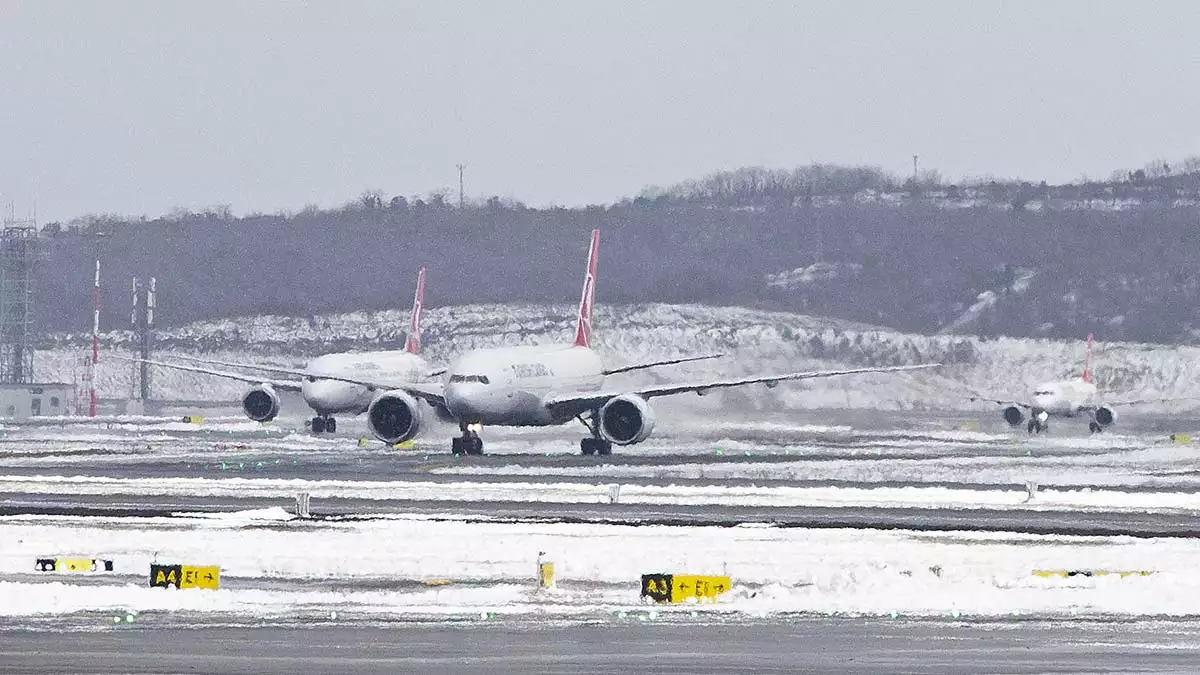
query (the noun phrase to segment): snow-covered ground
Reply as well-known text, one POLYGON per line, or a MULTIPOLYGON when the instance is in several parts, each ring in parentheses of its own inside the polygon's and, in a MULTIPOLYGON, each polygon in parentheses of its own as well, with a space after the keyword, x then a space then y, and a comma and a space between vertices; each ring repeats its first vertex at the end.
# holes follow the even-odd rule
POLYGON ((91 611, 126 613, 183 610, 283 617, 327 611, 343 619, 383 617, 605 616, 643 621, 660 612, 712 612, 764 616, 787 613, 943 616, 1200 615, 1200 579, 1194 572, 1200 542, 1178 539, 1147 540, 992 534, 926 534, 880 531, 552 524, 513 524, 404 517, 356 523, 293 521, 278 509, 214 517, 129 519, 0 517, 0 616, 13 617, 91 611), (729 574, 734 589, 714 605, 646 606, 638 598, 640 574, 654 572, 729 574), (222 588, 217 591, 148 589, 148 565, 153 561, 221 566, 222 588), (98 585, 78 583, 76 576, 32 572, 34 558, 55 554, 114 559, 116 572, 98 585), (534 566, 540 551, 556 565, 558 589, 537 591, 534 566), (1045 578, 1033 573, 1039 570, 1150 571, 1152 575, 1045 578))
POLYGON ((265 478, 119 478, 86 476, 0 476, 0 492, 64 495, 190 496, 288 499, 303 491, 315 499, 329 498, 413 501, 475 502, 517 502, 553 504, 619 504, 778 507, 803 506, 912 507, 938 509, 1002 508, 1032 510, 1051 508, 1112 511, 1161 511, 1200 516, 1200 494, 1191 491, 1146 493, 1086 488, 1040 490, 1034 500, 1027 502, 1025 489, 1001 488, 981 489, 932 486, 880 487, 825 487, 686 485, 648 485, 601 482, 479 482, 363 481, 265 478))
MULTIPOLYGON (((802 408, 868 408, 898 410, 967 409, 972 391, 1003 397, 1024 396, 1037 382, 1076 375, 1082 370, 1083 342, 917 335, 832 319, 730 307, 651 304, 597 307, 596 330, 599 351, 614 365, 689 354, 723 352, 728 358, 613 379, 615 384, 662 381, 668 378, 792 371, 848 365, 892 365, 938 362, 948 366, 937 373, 847 377, 768 389, 754 387, 688 400, 695 410, 784 410, 802 408)), ((158 331, 159 355, 183 354, 238 361, 263 361, 296 366, 323 352, 402 347, 408 312, 357 312, 305 319, 273 316, 249 317, 204 322, 158 331)), ((437 308, 428 311, 424 344, 430 362, 444 365, 457 354, 475 347, 567 340, 575 307, 564 305, 475 305, 437 308)), ((1120 399, 1194 398, 1170 404, 1155 404, 1148 408, 1169 411, 1200 409, 1200 347, 1099 342, 1095 372, 1099 386, 1120 399)), ((154 377, 156 399, 236 401, 244 391, 241 384, 210 377, 156 369, 154 377)), ((88 343, 84 335, 55 335, 38 354, 35 365, 38 380, 72 382, 88 343)), ((130 395, 131 364, 102 356, 96 383, 102 397, 117 398, 130 395)), ((129 348, 128 331, 115 331, 103 336, 104 349, 122 352, 129 348)))

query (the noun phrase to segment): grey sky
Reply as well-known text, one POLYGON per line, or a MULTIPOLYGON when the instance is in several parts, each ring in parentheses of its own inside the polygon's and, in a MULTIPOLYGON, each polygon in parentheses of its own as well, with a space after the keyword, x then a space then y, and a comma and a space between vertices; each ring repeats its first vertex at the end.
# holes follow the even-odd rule
POLYGON ((991 175, 1064 180, 1200 153, 1200 3, 1194 2, 695 2, 330 2, 326 3, 0 2, 0 200, 25 213, 35 199, 42 222, 94 212, 158 215, 175 206, 229 204, 239 213, 339 204, 370 188, 409 195, 457 185, 455 163, 466 162, 468 194, 514 196, 532 204, 605 202, 721 168, 754 165, 789 167, 814 161, 880 165, 895 172, 909 171, 913 153, 948 177, 991 175))

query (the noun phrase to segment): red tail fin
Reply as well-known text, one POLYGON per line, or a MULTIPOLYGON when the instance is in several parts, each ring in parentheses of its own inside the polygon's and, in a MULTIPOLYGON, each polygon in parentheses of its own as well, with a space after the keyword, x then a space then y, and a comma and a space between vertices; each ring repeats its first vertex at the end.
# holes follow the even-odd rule
POLYGON ((421 267, 418 274, 418 278, 410 320, 410 324, 406 344, 406 352, 413 354, 420 354, 420 324, 423 307, 423 300, 426 272, 425 267, 421 267))
POLYGON ((590 347, 595 289, 599 240, 599 230, 595 228, 592 232, 587 268, 578 312, 576 332, 574 346, 590 347))
POLYGON ((1087 346, 1084 369, 1081 377, 1084 382, 1092 382, 1092 372, 1091 367, 1093 352, 1093 344, 1094 334, 1089 334, 1087 338, 1087 346))

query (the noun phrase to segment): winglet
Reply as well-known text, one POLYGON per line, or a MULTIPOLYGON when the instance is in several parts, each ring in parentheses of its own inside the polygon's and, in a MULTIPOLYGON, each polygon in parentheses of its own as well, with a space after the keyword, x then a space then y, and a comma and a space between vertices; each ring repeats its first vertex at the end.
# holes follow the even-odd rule
POLYGON ((1089 333, 1087 340, 1087 347, 1084 368, 1081 378, 1084 382, 1092 382, 1092 371, 1091 367, 1093 352, 1093 346, 1094 334, 1089 333))
POLYGON ((425 285, 426 271, 425 267, 421 267, 418 274, 418 278, 410 320, 410 324, 406 344, 406 351, 411 354, 420 354, 420 323, 423 306, 423 298, 425 285))
POLYGON ((595 228, 592 232, 587 268, 579 307, 574 345, 584 347, 590 347, 595 289, 599 240, 599 230, 595 228))

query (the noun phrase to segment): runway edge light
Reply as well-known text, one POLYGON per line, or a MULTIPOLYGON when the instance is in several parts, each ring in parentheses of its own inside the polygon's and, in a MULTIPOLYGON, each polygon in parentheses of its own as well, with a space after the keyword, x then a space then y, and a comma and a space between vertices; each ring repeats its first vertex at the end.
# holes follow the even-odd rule
POLYGON ((550 589, 555 588, 556 584, 554 563, 545 557, 545 551, 539 551, 537 561, 537 572, 538 586, 540 590, 550 589))

